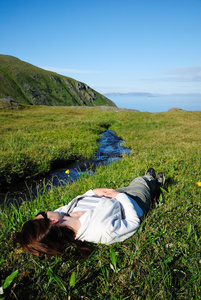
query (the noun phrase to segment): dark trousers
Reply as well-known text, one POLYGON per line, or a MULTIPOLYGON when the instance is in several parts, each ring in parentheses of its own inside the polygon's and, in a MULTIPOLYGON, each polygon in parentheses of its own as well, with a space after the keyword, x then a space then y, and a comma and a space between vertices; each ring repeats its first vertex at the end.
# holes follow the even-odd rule
POLYGON ((144 176, 138 177, 133 180, 127 187, 116 189, 116 191, 128 194, 131 197, 136 201, 138 205, 142 208, 143 212, 147 212, 149 208, 151 203, 151 199, 156 189, 156 183, 155 179, 151 176, 150 175, 146 175, 144 176))

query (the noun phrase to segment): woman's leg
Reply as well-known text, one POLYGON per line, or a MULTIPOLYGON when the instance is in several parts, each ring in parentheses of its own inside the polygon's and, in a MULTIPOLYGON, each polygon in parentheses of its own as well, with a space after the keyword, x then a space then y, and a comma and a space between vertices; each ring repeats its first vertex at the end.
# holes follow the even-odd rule
POLYGON ((123 188, 116 189, 116 191, 120 192, 125 193, 132 197, 142 209, 144 212, 148 211, 148 210, 150 206, 152 196, 153 196, 156 189, 156 181, 153 177, 149 175, 145 175, 145 176, 135 178, 127 187, 123 188))

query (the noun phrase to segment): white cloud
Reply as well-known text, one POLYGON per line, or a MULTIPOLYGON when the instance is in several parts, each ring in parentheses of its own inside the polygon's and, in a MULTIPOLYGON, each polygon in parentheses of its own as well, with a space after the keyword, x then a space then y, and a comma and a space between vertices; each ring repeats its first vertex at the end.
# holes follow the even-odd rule
POLYGON ((166 78, 165 79, 165 80, 170 81, 188 82, 200 82, 201 80, 201 66, 193 66, 195 67, 178 68, 169 70, 165 72, 167 74, 171 76, 172 77, 166 78))
POLYGON ((200 84, 201 80, 201 66, 196 66, 194 67, 178 68, 166 70, 161 74, 157 74, 159 75, 158 77, 146 78, 140 79, 140 81, 143 81, 148 83, 151 82, 165 82, 180 83, 195 82, 193 83, 199 82, 200 84))
POLYGON ((102 73, 100 71, 92 70, 85 70, 69 69, 65 68, 49 67, 40 67, 43 69, 54 72, 61 73, 66 73, 70 74, 68 73, 81 74, 98 74, 102 73))
POLYGON ((201 76, 201 66, 194 66, 194 67, 178 68, 169 70, 169 71, 166 72, 170 74, 180 75, 182 75, 180 74, 190 76, 194 75, 198 75, 201 76))

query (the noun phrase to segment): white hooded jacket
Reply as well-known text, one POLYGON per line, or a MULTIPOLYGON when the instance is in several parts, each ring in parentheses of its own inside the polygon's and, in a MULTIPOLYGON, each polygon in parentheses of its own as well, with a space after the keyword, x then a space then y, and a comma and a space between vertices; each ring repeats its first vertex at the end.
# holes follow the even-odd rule
MULTIPOLYGON (((140 218, 143 214, 142 210, 136 202, 125 193, 119 193, 116 197, 116 199, 113 199, 105 197, 100 197, 94 194, 93 190, 89 190, 84 194, 75 198, 81 198, 77 204, 77 207, 71 212, 78 211, 85 211, 85 213, 79 218, 81 226, 77 233, 76 238, 78 240, 104 244, 110 244, 123 241, 131 236, 135 233, 138 228, 140 224, 140 218), (96 202, 92 208, 89 201, 96 202), (84 201, 85 208, 83 205, 82 201, 84 201)), ((74 200, 74 198, 69 204, 56 209, 56 211, 66 213, 69 207, 74 200)))

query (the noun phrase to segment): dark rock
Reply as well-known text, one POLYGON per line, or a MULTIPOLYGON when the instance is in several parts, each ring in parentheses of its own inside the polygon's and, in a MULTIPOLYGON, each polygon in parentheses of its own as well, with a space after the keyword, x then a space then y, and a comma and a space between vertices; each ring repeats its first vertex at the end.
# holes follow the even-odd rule
POLYGON ((18 105, 22 103, 16 99, 13 98, 9 96, 6 97, 1 99, 0 100, 11 105, 18 105))

